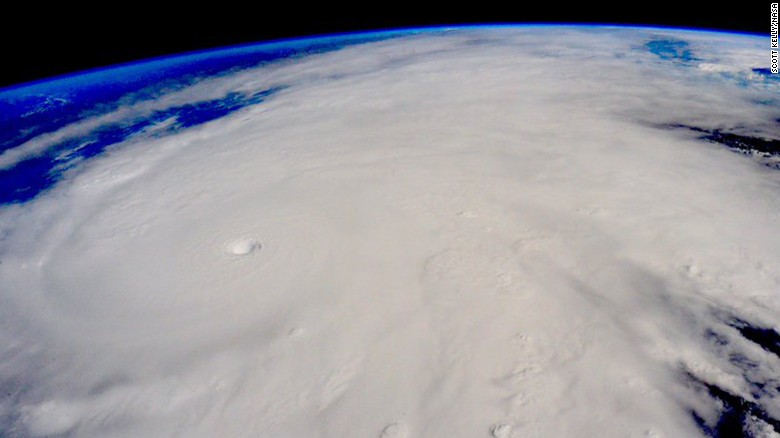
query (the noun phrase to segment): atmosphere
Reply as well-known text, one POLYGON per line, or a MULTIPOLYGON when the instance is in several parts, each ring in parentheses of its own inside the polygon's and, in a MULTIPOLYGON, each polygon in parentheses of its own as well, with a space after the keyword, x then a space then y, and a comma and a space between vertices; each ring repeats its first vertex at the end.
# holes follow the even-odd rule
POLYGON ((398 2, 378 7, 372 4, 346 6, 332 3, 309 5, 303 8, 297 3, 265 4, 247 12, 245 3, 223 1, 216 7, 184 6, 138 1, 126 4, 120 10, 88 8, 68 3, 48 5, 42 11, 38 3, 14 4, 14 13, 5 17, 19 25, 0 27, 0 38, 3 42, 2 61, 7 68, 0 70, 0 87, 47 78, 53 76, 156 57, 272 40, 329 34, 465 24, 528 23, 616 24, 621 25, 664 26, 769 34, 769 2, 748 2, 736 8, 730 3, 707 2, 682 5, 678 2, 627 2, 598 5, 591 2, 560 3, 556 2, 521 2, 448 4, 445 8, 398 2))

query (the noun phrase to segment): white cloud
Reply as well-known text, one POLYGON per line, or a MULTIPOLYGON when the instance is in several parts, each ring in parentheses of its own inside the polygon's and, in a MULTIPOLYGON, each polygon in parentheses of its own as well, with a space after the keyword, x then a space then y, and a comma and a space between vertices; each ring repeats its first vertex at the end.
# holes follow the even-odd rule
MULTIPOLYGON (((144 106, 139 110, 281 84, 290 86, 266 102, 216 122, 164 138, 148 139, 86 162, 56 188, 32 202, 0 211, 0 321, 0 379, 20 385, 7 409, 20 431, 34 435, 69 432, 81 436, 380 436, 395 431, 412 436, 483 436, 499 429, 520 436, 689 436, 698 432, 686 409, 716 415, 705 396, 680 382, 681 367, 745 397, 751 397, 740 370, 704 338, 708 329, 721 330, 733 349, 761 363, 760 378, 778 375, 780 360, 752 345, 717 318, 730 312, 766 325, 779 318, 780 257, 776 248, 780 174, 743 157, 654 125, 676 123, 712 128, 728 125, 765 126, 773 110, 754 106, 750 90, 699 69, 672 65, 638 49, 650 36, 634 31, 587 32, 553 29, 462 30, 383 41, 289 61, 208 81, 144 106), (235 251, 236 242, 256 242, 252 251, 235 251)), ((722 65, 736 52, 741 62, 763 52, 752 39, 728 39, 730 49, 716 52, 722 65)), ((109 114, 65 129, 69 136, 114 119, 109 114)), ((726 37, 684 33, 706 57, 708 42, 726 37)), ((43 149, 30 146, 23 157, 43 149)))

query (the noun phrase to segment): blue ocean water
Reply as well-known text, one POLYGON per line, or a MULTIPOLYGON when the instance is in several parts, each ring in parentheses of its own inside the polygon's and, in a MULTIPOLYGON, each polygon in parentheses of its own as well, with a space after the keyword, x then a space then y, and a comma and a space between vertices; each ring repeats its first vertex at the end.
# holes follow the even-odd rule
POLYGON ((655 39, 646 43, 646 48, 652 53, 664 60, 668 60, 686 63, 699 60, 694 55, 689 43, 685 41, 674 39, 655 39))
MULTIPOLYGON (((460 29, 440 27, 425 29, 411 29, 339 35, 257 44, 149 60, 76 74, 0 90, 0 154, 34 139, 85 119, 113 112, 121 107, 157 99, 164 95, 190 86, 199 81, 288 58, 333 51, 349 46, 418 33, 460 29)), ((56 144, 46 147, 43 153, 29 158, 8 168, 0 168, 0 205, 28 201, 50 188, 63 177, 63 172, 86 159, 97 156, 110 147, 153 127, 165 126, 155 130, 155 135, 168 135, 225 116, 248 106, 260 104, 285 87, 283 83, 274 88, 250 95, 232 92, 218 98, 162 109, 140 116, 136 114, 95 128, 83 134, 65 137, 56 144)), ((642 48, 663 60, 686 65, 700 61, 688 42, 679 39, 660 37, 649 39, 642 48)), ((754 69, 754 73, 769 82, 777 79, 767 69, 754 69)), ((518 27, 514 25, 471 26, 472 28, 518 27)), ((547 25, 531 27, 556 27, 547 25)))
MULTIPOLYGON (((250 45, 144 61, 27 84, 0 90, 0 153, 17 147, 43 134, 51 133, 75 122, 115 111, 119 107, 156 99, 165 94, 186 88, 203 79, 216 77, 283 59, 333 51, 352 45, 376 41, 411 34, 413 30, 337 35, 250 45)), ((144 116, 129 116, 125 119, 97 127, 85 134, 66 138, 37 155, 6 169, 0 169, 0 205, 29 201, 61 179, 64 170, 76 163, 99 154, 109 147, 163 122, 170 122, 155 135, 166 135, 225 116, 248 106, 259 104, 284 87, 280 86, 252 94, 231 92, 222 97, 163 109, 144 116)))
POLYGON ((119 143, 144 130, 169 120, 176 120, 170 124, 165 124, 163 129, 154 131, 156 135, 164 135, 220 118, 247 106, 260 103, 281 88, 275 88, 251 94, 231 93, 222 98, 172 107, 157 111, 148 116, 128 119, 100 126, 87 134, 65 140, 50 149, 43 155, 26 160, 9 169, 0 172, 0 204, 26 201, 31 199, 54 184, 69 165, 97 155, 113 144, 119 143))

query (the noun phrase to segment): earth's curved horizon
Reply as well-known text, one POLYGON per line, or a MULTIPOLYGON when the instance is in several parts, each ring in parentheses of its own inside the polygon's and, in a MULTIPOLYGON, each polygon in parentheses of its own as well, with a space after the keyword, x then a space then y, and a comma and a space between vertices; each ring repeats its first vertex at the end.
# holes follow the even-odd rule
POLYGON ((0 436, 476 437, 565 436, 775 436, 780 433, 780 93, 780 76, 769 73, 768 37, 728 31, 611 25, 489 24, 398 29, 286 39, 155 58, 0 89, 0 436))
POLYGON ((294 37, 273 39, 234 44, 221 47, 212 47, 131 60, 115 64, 94 67, 12 84, 0 87, 0 93, 9 92, 14 90, 63 81, 89 75, 156 62, 179 60, 187 58, 193 59, 204 56, 215 55, 229 51, 252 49, 264 49, 270 46, 282 46, 345 38, 366 37, 399 36, 413 33, 451 31, 455 30, 524 29, 544 28, 611 29, 705 33, 767 39, 770 35, 741 30, 732 30, 702 27, 655 25, 637 25, 603 22, 605 23, 533 22, 508 22, 504 23, 481 23, 398 27, 317 34, 294 37))

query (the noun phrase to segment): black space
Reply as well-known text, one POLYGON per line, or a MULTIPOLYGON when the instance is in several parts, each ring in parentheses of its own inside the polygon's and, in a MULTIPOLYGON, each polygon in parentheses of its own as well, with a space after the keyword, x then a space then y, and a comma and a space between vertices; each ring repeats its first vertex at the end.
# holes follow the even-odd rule
POLYGON ((330 33, 389 28, 476 23, 606 23, 705 28, 769 34, 769 2, 714 2, 695 5, 686 2, 684 11, 680 9, 682 2, 663 4, 656 2, 626 2, 616 6, 597 6, 592 3, 527 2, 517 1, 493 5, 485 2, 469 2, 461 6, 443 5, 436 9, 420 4, 405 6, 395 3, 374 2, 357 9, 324 3, 312 8, 301 2, 244 2, 214 1, 197 5, 193 2, 175 7, 161 3, 118 2, 87 9, 67 3, 54 8, 43 3, 14 4, 13 10, 3 11, 3 24, 0 28, 1 52, 0 87, 77 71, 157 56, 264 40, 330 33))

